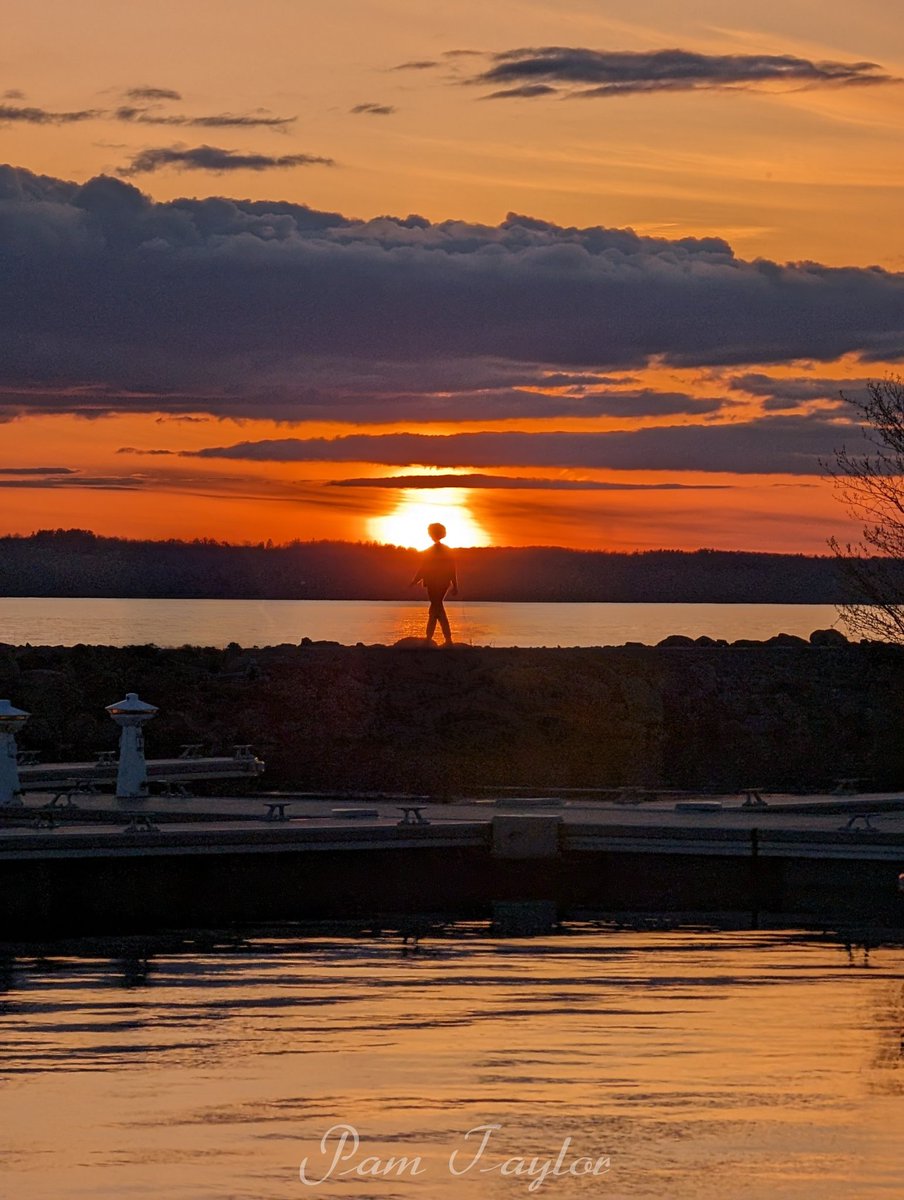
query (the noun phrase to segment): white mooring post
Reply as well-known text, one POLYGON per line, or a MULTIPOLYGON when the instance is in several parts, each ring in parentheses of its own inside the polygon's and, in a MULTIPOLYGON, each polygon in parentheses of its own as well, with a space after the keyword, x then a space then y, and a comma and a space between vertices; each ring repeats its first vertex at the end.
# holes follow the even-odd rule
POLYGON ((30 714, 14 707, 9 700, 0 700, 0 806, 19 806, 23 804, 20 793, 16 738, 16 734, 29 718, 30 714))
POLYGON ((143 724, 157 714, 158 709, 140 700, 136 693, 128 693, 124 700, 105 708, 111 717, 121 728, 116 797, 122 799, 144 798, 147 794, 147 771, 144 751, 143 724))

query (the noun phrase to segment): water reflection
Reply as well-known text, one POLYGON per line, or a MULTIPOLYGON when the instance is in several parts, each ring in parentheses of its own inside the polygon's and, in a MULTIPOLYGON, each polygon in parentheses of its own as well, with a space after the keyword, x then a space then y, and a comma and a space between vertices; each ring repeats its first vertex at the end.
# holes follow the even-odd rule
POLYGON ((719 1200, 900 1195, 904 949, 855 938, 709 928, 647 930, 586 922, 508 939, 500 937, 498 923, 386 922, 370 928, 273 930, 226 941, 216 936, 70 946, 42 959, 24 952, 0 965, 6 1006, 0 1013, 0 1146, 11 1196, 252 1197, 256 1200, 315 1194, 427 1198, 529 1196, 525 1177, 449 1173, 448 1157, 470 1128, 496 1123, 486 1160, 557 1153, 566 1137, 581 1154, 610 1156, 611 1168, 603 1178, 550 1177, 541 1195, 719 1200), (355 1126, 371 1159, 407 1153, 419 1155, 426 1174, 418 1178, 332 1179, 318 1192, 298 1182, 298 1164, 337 1121, 355 1126))

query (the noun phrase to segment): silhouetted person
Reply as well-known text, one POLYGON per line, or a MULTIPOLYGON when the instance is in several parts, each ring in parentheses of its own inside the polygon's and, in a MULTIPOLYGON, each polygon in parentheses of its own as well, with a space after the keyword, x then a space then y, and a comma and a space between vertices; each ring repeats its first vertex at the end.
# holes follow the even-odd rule
POLYGON ((431 642, 438 622, 441 628, 446 646, 452 645, 451 630, 443 602, 448 591, 455 596, 458 590, 454 558, 450 550, 441 541, 446 535, 446 528, 438 522, 428 526, 428 532, 434 544, 420 555, 420 565, 409 586, 422 582, 426 589, 430 603, 426 634, 426 640, 431 642))

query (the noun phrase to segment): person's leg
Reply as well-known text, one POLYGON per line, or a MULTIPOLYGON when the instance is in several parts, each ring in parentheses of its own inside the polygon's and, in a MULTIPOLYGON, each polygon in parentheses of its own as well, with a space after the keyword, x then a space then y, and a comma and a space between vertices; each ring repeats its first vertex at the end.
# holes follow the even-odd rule
POLYGON ((437 607, 437 602, 431 598, 426 631, 426 640, 430 642, 433 638, 438 618, 437 607))
POLYGON ((451 644, 452 640, 450 625, 442 600, 440 600, 436 606, 437 611, 436 615, 446 644, 451 644))

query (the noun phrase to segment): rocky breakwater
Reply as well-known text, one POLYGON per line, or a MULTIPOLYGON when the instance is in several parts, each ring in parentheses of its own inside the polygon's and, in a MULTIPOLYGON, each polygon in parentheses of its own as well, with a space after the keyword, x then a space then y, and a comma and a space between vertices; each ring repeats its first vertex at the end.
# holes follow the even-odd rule
POLYGON ((398 789, 452 796, 478 787, 602 787, 825 788, 844 777, 882 788, 904 785, 904 648, 873 644, 850 644, 836 631, 820 631, 807 642, 784 634, 765 642, 716 643, 710 639, 669 638, 659 645, 564 649, 421 648, 306 643, 262 648, 52 647, 0 647, 0 694, 33 714, 20 742, 39 751, 44 759, 90 759, 100 749, 114 749, 117 733, 103 707, 129 689, 161 708, 147 735, 149 756, 176 754, 183 743, 202 743, 209 752, 228 752, 234 743, 251 743, 269 764, 262 786, 309 789, 398 789))

